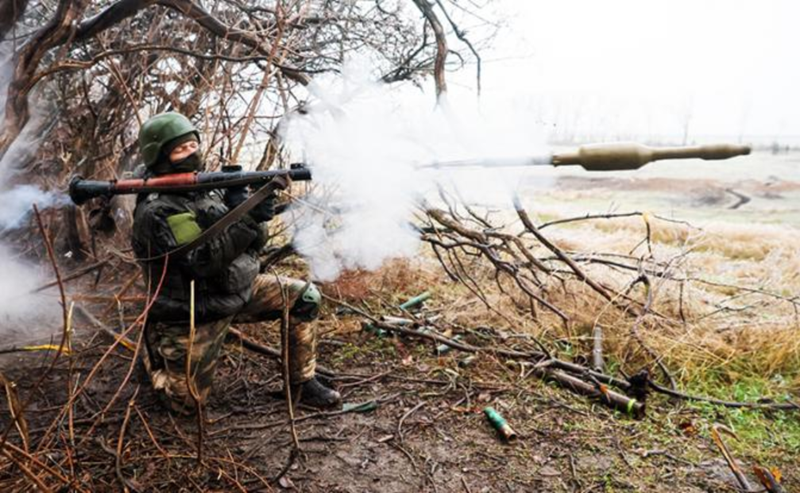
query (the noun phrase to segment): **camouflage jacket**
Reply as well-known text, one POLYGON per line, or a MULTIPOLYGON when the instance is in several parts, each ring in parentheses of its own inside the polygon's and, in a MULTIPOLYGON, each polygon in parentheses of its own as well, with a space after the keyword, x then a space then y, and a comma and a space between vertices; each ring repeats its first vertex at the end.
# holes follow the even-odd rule
MULTIPOLYGON (((259 272, 258 251, 264 245, 263 232, 260 226, 247 215, 243 219, 230 225, 221 233, 177 258, 167 259, 167 270, 160 293, 147 316, 151 321, 174 322, 188 322, 190 307, 190 281, 195 279, 195 315, 197 323, 213 321, 235 314, 250 300, 253 281, 259 272)), ((228 209, 218 191, 177 194, 151 194, 139 197, 134 214, 132 245, 152 294, 156 292, 163 270, 164 260, 140 260, 159 256, 190 242, 227 213, 228 209)))

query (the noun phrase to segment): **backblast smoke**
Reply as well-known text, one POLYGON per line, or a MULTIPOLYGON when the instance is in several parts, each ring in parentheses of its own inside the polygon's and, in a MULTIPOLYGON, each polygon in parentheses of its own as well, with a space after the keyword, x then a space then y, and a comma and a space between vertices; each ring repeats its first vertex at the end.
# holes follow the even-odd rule
MULTIPOLYGON (((0 340, 4 346, 35 341, 59 331, 60 308, 56 299, 47 295, 29 293, 33 289, 50 279, 40 269, 18 258, 12 248, 0 242, 0 340)), ((35 203, 40 209, 65 204, 68 198, 62 194, 44 191, 33 185, 9 185, 13 177, 16 163, 25 162, 38 149, 39 139, 34 135, 41 117, 34 112, 34 116, 0 161, 0 240, 10 231, 27 223, 35 203)), ((4 108, 11 70, 9 58, 0 45, 0 108, 4 108)), ((4 115, 0 112, 0 125, 4 115)))

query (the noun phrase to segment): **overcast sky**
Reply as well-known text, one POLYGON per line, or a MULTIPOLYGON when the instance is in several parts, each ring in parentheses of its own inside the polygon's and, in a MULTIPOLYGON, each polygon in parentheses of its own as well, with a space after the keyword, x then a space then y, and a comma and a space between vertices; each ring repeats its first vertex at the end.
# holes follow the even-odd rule
MULTIPOLYGON (((509 25, 501 30, 491 50, 484 53, 484 89, 481 106, 512 98, 518 107, 536 111, 545 124, 556 127, 562 132, 612 137, 630 135, 682 134, 687 120, 690 138, 704 135, 776 137, 800 135, 800 2, 785 0, 669 0, 563 0, 553 1, 499 0, 497 5, 509 25)), ((474 72, 466 69, 451 79, 453 96, 459 99, 474 89, 474 72)))

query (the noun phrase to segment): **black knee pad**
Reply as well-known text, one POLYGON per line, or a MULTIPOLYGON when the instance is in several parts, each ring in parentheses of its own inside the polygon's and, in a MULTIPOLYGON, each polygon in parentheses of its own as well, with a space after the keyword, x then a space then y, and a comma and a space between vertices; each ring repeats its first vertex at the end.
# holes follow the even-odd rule
POLYGON ((321 294, 316 286, 309 282, 294 304, 289 313, 295 318, 304 321, 309 321, 318 318, 321 301, 321 294))

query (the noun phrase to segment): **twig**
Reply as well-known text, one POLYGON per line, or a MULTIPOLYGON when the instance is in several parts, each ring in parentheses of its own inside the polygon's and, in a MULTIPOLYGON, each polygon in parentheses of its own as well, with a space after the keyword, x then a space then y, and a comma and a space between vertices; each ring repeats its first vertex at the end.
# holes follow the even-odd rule
POLYGON ((28 453, 30 441, 27 421, 21 411, 21 406, 16 388, 16 384, 8 379, 0 372, 0 382, 3 386, 5 391, 8 404, 8 410, 20 436, 24 450, 28 453))
POLYGON ((197 390, 194 380, 195 375, 192 371, 191 366, 194 339, 196 334, 195 315, 195 280, 190 280, 190 328, 185 368, 187 389, 195 404, 198 430, 197 451, 197 464, 203 465, 203 451, 204 427, 203 404, 202 399, 197 390))
POLYGON ((70 483, 69 479, 61 474, 60 472, 54 469, 37 458, 31 455, 27 452, 17 447, 8 441, 4 446, 4 450, 0 450, 3 453, 14 453, 21 456, 31 463, 39 467, 66 485, 70 483))
POLYGON ((99 320, 90 312, 81 306, 77 304, 74 309, 90 323, 110 336, 116 342, 117 342, 130 351, 134 351, 136 345, 133 341, 110 328, 99 320))
POLYGON ((714 442, 722 454, 724 459, 736 478, 744 492, 752 491, 750 485, 746 477, 736 464, 727 447, 721 439, 720 432, 723 432, 738 440, 738 438, 734 432, 725 426, 717 423, 712 425, 712 437, 714 442))
POLYGON ((673 390, 677 389, 677 384, 671 373, 663 362, 661 357, 645 343, 643 339, 639 333, 638 329, 645 318, 650 312, 653 301, 653 290, 649 278, 646 274, 641 273, 639 277, 631 284, 630 289, 640 282, 645 286, 646 292, 646 300, 642 310, 632 325, 630 331, 631 335, 639 344, 653 359, 669 382, 670 386, 673 390))
POLYGON ((783 403, 767 402, 751 402, 725 401, 709 397, 692 395, 664 387, 652 381, 648 381, 648 386, 655 391, 675 398, 698 402, 704 402, 725 407, 734 408, 763 409, 800 411, 800 404, 792 402, 783 403))
MULTIPOLYGON (((166 278, 167 269, 169 262, 169 256, 165 256, 164 263, 160 279, 152 298, 134 323, 130 325, 110 347, 105 352, 89 373, 84 381, 82 386, 76 390, 72 397, 66 405, 71 405, 77 397, 81 395, 86 389, 97 373, 102 364, 127 335, 140 323, 145 322, 150 309, 157 299, 166 278)), ((41 449, 45 444, 45 438, 49 436, 53 431, 62 418, 65 411, 63 407, 62 410, 53 420, 40 443, 38 448, 41 449)), ((91 435, 87 433, 87 437, 80 441, 81 443, 91 435)), ((97 420, 91 429, 93 430, 96 425, 97 420)), ((140 334, 139 341, 143 337, 140 334)), ((102 418, 102 414, 98 419, 102 418)))
POLYGON ((38 487, 41 491, 46 493, 53 492, 53 490, 46 486, 44 482, 25 465, 22 461, 18 460, 8 452, 0 447, 0 453, 7 457, 13 464, 19 468, 26 477, 38 487))
MULTIPOLYGON (((66 276, 62 280, 61 278, 62 283, 77 279, 91 272, 108 264, 109 260, 108 259, 92 264, 66 276)), ((37 293, 52 287, 58 286, 58 280, 55 280, 42 285, 30 291, 31 294, 37 293)))
POLYGON ((426 404, 425 401, 422 401, 405 413, 403 415, 400 419, 397 426, 397 430, 398 442, 402 443, 403 441, 402 426, 405 420, 412 414, 421 408, 426 404))
POLYGON ((609 301, 613 301, 613 297, 609 294, 607 290, 588 277, 570 257, 543 235, 533 223, 524 208, 518 196, 514 196, 514 205, 519 217, 526 229, 534 235, 546 248, 552 252, 562 261, 567 264, 577 277, 609 301))
POLYGON ((124 439, 133 406, 135 405, 135 400, 139 391, 138 385, 127 406, 125 415, 120 429, 115 459, 115 472, 126 493, 128 489, 135 491, 139 491, 129 480, 125 478, 122 472, 122 459, 124 439))
POLYGON ((281 479, 288 471, 300 450, 300 445, 296 427, 294 409, 294 403, 292 393, 292 386, 290 370, 290 338, 289 301, 285 286, 276 272, 275 275, 276 281, 280 287, 283 306, 281 321, 281 331, 282 369, 284 385, 284 390, 289 420, 289 426, 293 447, 290 453, 287 463, 283 469, 274 479, 273 482, 281 479))
MULTIPOLYGON (((280 359, 282 358, 281 351, 265 345, 258 343, 239 330, 231 326, 228 331, 229 335, 237 338, 244 348, 257 353, 274 358, 280 359)), ((328 368, 317 364, 316 369, 317 373, 330 377, 335 376, 335 372, 328 368)))
POLYGON ((138 406, 134 406, 135 411, 139 417, 141 422, 153 444, 159 452, 163 455, 165 459, 169 460, 169 456, 165 449, 162 447, 156 439, 145 417, 141 411, 138 406))

